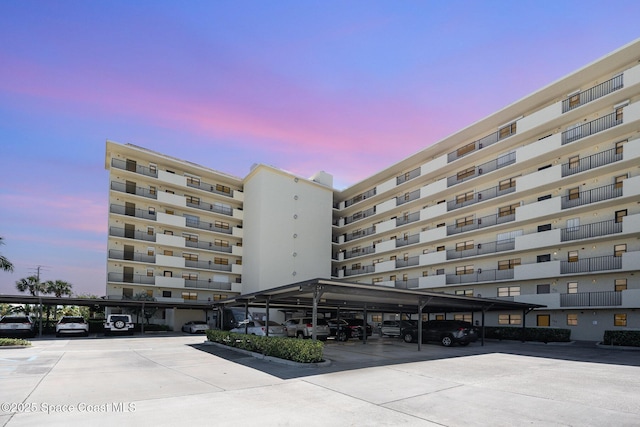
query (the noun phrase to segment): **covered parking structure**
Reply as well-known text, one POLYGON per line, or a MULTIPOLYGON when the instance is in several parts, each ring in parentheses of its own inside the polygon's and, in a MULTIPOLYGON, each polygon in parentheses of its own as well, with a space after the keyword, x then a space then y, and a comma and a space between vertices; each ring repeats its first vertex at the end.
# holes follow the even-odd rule
MULTIPOLYGON (((526 314, 536 308, 544 308, 544 305, 521 303, 499 299, 454 295, 417 289, 412 290, 408 289, 391 288, 375 285, 347 282, 341 282, 323 279, 315 279, 260 291, 215 302, 214 305, 224 313, 224 307, 244 307, 247 314, 249 307, 260 307, 265 309, 268 323, 270 309, 311 310, 313 325, 317 322, 319 312, 333 311, 337 313, 358 311, 364 313, 363 325, 366 329, 367 312, 395 313, 399 312, 417 314, 419 320, 424 313, 445 313, 464 312, 481 313, 481 342, 484 346, 485 313, 491 311, 521 310, 523 314, 522 330, 524 335, 526 314)), ((422 322, 418 321, 418 337, 422 337, 422 322)), ((421 339, 418 339, 418 349, 421 349, 421 339)), ((317 339, 314 327, 313 339, 317 339)), ((366 333, 362 342, 366 344, 366 333)))

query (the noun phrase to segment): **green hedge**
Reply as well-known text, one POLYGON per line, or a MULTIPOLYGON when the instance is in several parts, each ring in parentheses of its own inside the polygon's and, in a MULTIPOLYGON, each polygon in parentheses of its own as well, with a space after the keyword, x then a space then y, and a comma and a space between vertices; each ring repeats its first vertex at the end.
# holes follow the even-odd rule
POLYGON ((218 330, 207 330, 206 333, 209 341, 218 343, 258 353, 269 356, 302 363, 316 363, 323 361, 323 352, 324 344, 320 341, 305 340, 280 337, 269 337, 241 334, 218 330))
MULTIPOLYGON (((546 342, 569 342, 571 333, 570 329, 544 328, 525 328, 525 341, 546 342)), ((497 327, 485 326, 485 338, 505 340, 522 340, 522 327, 497 327)))
POLYGON ((33 344, 29 341, 24 339, 16 338, 0 338, 0 346, 30 346, 33 344))
POLYGON ((640 347, 640 330, 618 330, 614 331, 610 330, 606 330, 604 334, 603 340, 603 344, 607 345, 626 346, 640 347))

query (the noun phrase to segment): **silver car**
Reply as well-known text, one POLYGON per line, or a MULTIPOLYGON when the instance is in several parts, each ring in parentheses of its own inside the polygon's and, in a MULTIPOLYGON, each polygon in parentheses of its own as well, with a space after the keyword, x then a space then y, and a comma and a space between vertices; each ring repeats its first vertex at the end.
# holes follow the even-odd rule
POLYGON ((182 332, 187 332, 192 334, 199 333, 205 333, 206 329, 210 329, 206 321, 190 321, 185 323, 182 327, 182 332))
MULTIPOLYGON (((299 338, 312 338, 314 329, 313 322, 311 317, 304 317, 302 318, 293 318, 288 320, 285 324, 287 332, 287 336, 299 338)), ((318 318, 317 320, 316 331, 317 339, 325 341, 330 333, 330 328, 328 322, 323 318, 318 318)))
MULTIPOLYGON (((246 333, 252 335, 262 336, 266 336, 267 329, 265 325, 266 322, 261 321, 257 320, 247 320, 240 323, 239 326, 231 330, 230 332, 239 333, 245 333, 245 324, 246 326, 246 333)), ((269 321, 268 332, 268 336, 279 337, 283 337, 287 336, 286 329, 283 325, 278 323, 274 321, 269 321)))

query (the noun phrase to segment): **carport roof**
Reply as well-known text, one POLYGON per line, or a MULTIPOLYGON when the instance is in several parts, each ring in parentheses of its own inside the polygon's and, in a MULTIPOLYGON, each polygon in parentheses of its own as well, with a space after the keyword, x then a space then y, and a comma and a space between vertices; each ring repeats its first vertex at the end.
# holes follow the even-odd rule
POLYGON ((454 295, 417 289, 406 289, 392 288, 376 285, 347 282, 341 282, 323 279, 314 279, 243 295, 216 302, 218 306, 241 306, 264 307, 268 302, 270 308, 312 308, 316 298, 318 310, 362 310, 384 312, 418 312, 421 306, 424 312, 460 312, 522 310, 528 311, 533 309, 547 307, 543 305, 516 302, 507 300, 454 295))

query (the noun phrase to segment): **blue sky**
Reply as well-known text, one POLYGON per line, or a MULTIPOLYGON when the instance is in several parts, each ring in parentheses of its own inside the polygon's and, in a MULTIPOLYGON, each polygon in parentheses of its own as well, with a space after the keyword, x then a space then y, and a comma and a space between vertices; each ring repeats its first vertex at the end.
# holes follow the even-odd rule
POLYGON ((15 293, 15 281, 32 274, 40 264, 42 280, 64 280, 73 284, 75 292, 104 295, 106 271, 108 172, 104 169, 105 141, 129 142, 244 178, 253 163, 267 163, 308 177, 321 169, 334 175, 335 186, 342 189, 408 156, 618 48, 640 37, 637 21, 640 2, 623 0, 608 5, 593 1, 174 1, 0 1, 0 235, 6 241, 0 252, 15 264, 15 273, 0 273, 0 293, 15 293))

